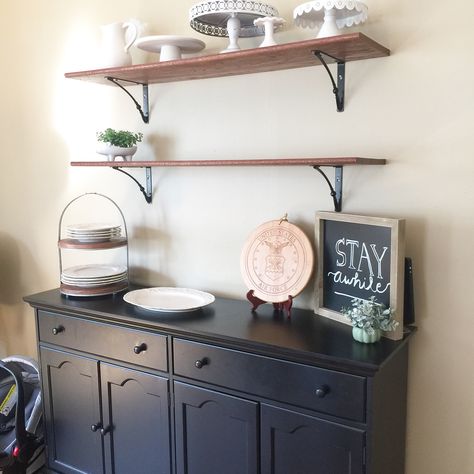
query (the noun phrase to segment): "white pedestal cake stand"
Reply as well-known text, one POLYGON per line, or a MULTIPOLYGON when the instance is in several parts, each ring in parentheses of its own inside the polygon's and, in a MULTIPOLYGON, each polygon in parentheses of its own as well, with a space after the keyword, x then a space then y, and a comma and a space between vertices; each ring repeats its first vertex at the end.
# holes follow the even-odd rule
POLYGON ((238 44, 238 37, 249 37, 260 36, 264 34, 263 28, 254 25, 254 20, 263 17, 277 17, 278 13, 277 9, 267 4, 254 1, 230 0, 209 1, 201 2, 191 7, 189 14, 190 26, 197 31, 204 34, 212 36, 229 37, 229 44, 223 53, 241 50, 238 44))
POLYGON ((274 38, 274 31, 282 26, 285 22, 284 18, 276 17, 264 17, 262 18, 257 18, 254 22, 254 26, 261 26, 264 28, 264 32, 265 36, 263 41, 259 47, 263 47, 272 46, 277 44, 274 38))
POLYGON ((200 51, 205 48, 205 43, 202 41, 194 38, 172 35, 157 35, 153 36, 146 36, 139 39, 135 42, 135 46, 146 51, 160 54, 160 62, 165 61, 181 59, 181 54, 195 53, 200 51))
POLYGON ((341 34, 341 28, 357 25, 366 21, 368 17, 368 8, 363 2, 356 0, 314 0, 300 5, 295 8, 293 13, 294 23, 298 26, 305 28, 320 28, 316 38, 334 36, 341 34))

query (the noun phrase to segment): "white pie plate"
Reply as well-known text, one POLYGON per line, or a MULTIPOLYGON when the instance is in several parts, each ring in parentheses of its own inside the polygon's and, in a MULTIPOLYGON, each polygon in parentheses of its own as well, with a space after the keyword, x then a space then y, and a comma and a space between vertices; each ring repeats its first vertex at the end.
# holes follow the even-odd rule
POLYGON ((95 232, 85 232, 67 231, 67 235, 72 236, 92 237, 101 236, 106 236, 120 234, 120 229, 116 229, 118 230, 105 231, 95 232))
POLYGON ((208 305, 215 301, 215 297, 211 294, 198 290, 185 288, 165 287, 155 287, 131 291, 125 294, 123 298, 126 302, 144 309, 155 311, 168 312, 184 312, 198 309, 208 305))
POLYGON ((90 264, 88 265, 81 265, 68 268, 62 271, 62 276, 70 280, 83 280, 100 279, 114 277, 126 273, 127 268, 124 266, 97 264, 90 264))
POLYGON ((83 223, 79 224, 72 224, 67 226, 67 231, 75 233, 86 233, 107 232, 116 230, 120 229, 120 225, 116 225, 104 223, 83 223))
POLYGON ((127 280, 127 274, 113 279, 91 280, 69 280, 62 277, 61 282, 65 284, 75 286, 87 288, 86 287, 92 288, 92 287, 108 285, 121 282, 127 280))

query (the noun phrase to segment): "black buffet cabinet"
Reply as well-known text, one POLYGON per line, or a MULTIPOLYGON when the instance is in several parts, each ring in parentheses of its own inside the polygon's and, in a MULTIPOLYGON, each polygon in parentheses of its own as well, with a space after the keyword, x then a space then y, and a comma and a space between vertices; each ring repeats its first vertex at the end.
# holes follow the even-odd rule
POLYGON ((158 313, 137 308, 124 302, 121 295, 81 299, 62 296, 57 289, 24 298, 35 308, 43 391, 48 472, 70 474, 350 474, 400 474, 404 472, 408 341, 412 331, 407 331, 402 341, 383 340, 373 345, 358 343, 352 339, 350 327, 316 315, 308 310, 294 309, 290 320, 267 304, 252 313, 248 302, 221 298, 207 308, 185 313, 158 313))

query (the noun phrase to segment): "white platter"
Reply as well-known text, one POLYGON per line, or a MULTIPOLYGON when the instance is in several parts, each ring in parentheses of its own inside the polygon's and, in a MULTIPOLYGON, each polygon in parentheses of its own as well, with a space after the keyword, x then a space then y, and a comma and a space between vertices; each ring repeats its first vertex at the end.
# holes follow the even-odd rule
POLYGON ((164 61, 181 59, 181 53, 195 53, 200 51, 206 47, 204 42, 196 38, 173 35, 156 35, 154 36, 147 36, 140 38, 135 42, 135 46, 146 51, 160 54, 160 61, 164 61))
POLYGON ((125 294, 123 299, 128 303, 148 310, 166 312, 185 312, 201 308, 214 302, 215 298, 212 294, 193 289, 169 287, 155 287, 131 291, 125 294))

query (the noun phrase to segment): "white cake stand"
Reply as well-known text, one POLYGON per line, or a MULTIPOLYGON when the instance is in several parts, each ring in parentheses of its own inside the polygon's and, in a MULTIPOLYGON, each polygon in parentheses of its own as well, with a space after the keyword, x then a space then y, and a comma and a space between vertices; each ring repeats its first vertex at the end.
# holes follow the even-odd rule
POLYGON ((366 21, 368 17, 368 8, 363 2, 356 0, 316 0, 302 4, 295 8, 293 13, 294 23, 298 26, 305 28, 320 28, 316 38, 340 35, 341 33, 340 29, 360 24, 366 21))
POLYGON ((198 52, 205 48, 205 43, 201 40, 189 37, 169 35, 157 35, 155 36, 147 36, 140 38, 135 42, 135 46, 146 51, 160 54, 160 62, 165 61, 181 59, 181 53, 193 53, 198 52))
POLYGON ((254 1, 228 0, 201 2, 194 5, 189 12, 190 26, 200 33, 212 36, 229 37, 229 46, 221 52, 229 52, 241 50, 238 44, 238 37, 249 37, 260 36, 264 34, 263 28, 253 25, 255 19, 263 17, 277 17, 278 13, 277 9, 267 4, 254 1))
POLYGON ((254 22, 254 26, 263 26, 265 36, 263 41, 259 47, 263 47, 272 46, 277 44, 274 38, 274 31, 279 28, 287 22, 284 19, 279 17, 264 17, 262 18, 257 18, 254 22))

